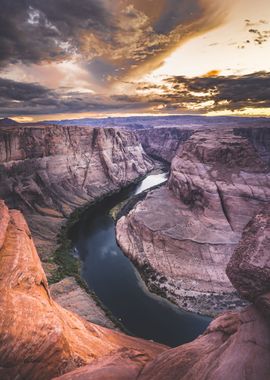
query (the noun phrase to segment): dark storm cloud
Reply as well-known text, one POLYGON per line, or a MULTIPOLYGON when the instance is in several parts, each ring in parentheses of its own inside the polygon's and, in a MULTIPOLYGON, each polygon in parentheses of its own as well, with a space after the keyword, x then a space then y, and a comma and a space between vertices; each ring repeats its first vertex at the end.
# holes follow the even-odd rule
POLYGON ((145 103, 141 103, 139 99, 134 104, 130 104, 129 99, 117 99, 113 97, 109 97, 90 94, 84 94, 76 92, 69 92, 65 89, 54 91, 34 83, 22 83, 10 80, 0 78, 0 117, 18 115, 30 115, 49 114, 66 113, 89 112, 103 112, 115 110, 136 109, 141 109, 147 106, 145 103))
POLYGON ((102 1, 88 0, 45 0, 0 0, 0 62, 3 64, 20 61, 37 63, 44 60, 53 60, 62 59, 70 56, 77 49, 78 45, 80 32, 86 29, 92 29, 96 34, 104 33, 109 27, 107 14, 102 1))
POLYGON ((38 84, 32 83, 24 83, 16 82, 11 80, 0 78, 0 99, 4 99, 6 101, 12 100, 15 101, 30 101, 37 98, 42 98, 50 96, 51 91, 38 84))
POLYGON ((238 111, 248 108, 261 108, 270 107, 270 73, 266 72, 259 72, 248 75, 223 77, 218 75, 211 77, 207 76, 201 77, 188 78, 183 76, 173 76, 165 79, 161 85, 142 83, 136 88, 140 95, 136 97, 121 97, 120 100, 148 103, 149 107, 153 107, 157 110, 162 110, 162 112, 189 112, 206 113, 212 111, 225 111, 223 110, 238 111))
POLYGON ((157 33, 166 34, 170 32, 178 25, 182 23, 185 23, 195 18, 199 18, 203 11, 202 7, 197 0, 181 0, 183 1, 175 0, 167 0, 165 9, 159 20, 155 23, 154 28, 157 33))
POLYGON ((199 104, 203 102, 213 101, 212 105, 206 107, 206 111, 213 110, 213 111, 225 109, 234 110, 239 110, 246 107, 249 108, 255 108, 270 107, 270 73, 266 72, 258 72, 252 74, 241 76, 230 76, 226 77, 222 76, 188 78, 180 76, 176 76, 169 78, 166 80, 172 87, 172 91, 164 95, 167 99, 169 98, 184 102, 199 104))
POLYGON ((203 113, 226 110, 237 111, 247 108, 259 108, 270 107, 270 73, 258 72, 251 75, 222 77, 223 76, 190 78, 179 76, 167 78, 162 85, 142 83, 137 88, 137 94, 131 95, 123 94, 110 96, 87 94, 68 91, 64 89, 57 91, 53 91, 37 84, 29 84, 0 79, 0 101, 1 117, 18 114, 25 115, 88 112, 139 111, 145 111, 203 113))
POLYGON ((134 71, 145 71, 158 67, 166 56, 181 42, 189 38, 193 35, 210 29, 220 23, 221 14, 213 12, 213 6, 217 11, 210 0, 208 7, 199 0, 146 0, 142 1, 138 0, 115 1, 103 0, 0 0, 0 66, 4 67, 11 63, 41 63, 45 61, 53 62, 72 59, 78 62, 92 74, 96 82, 102 85, 119 79, 134 71), (158 12, 152 18, 151 11, 158 1, 158 12), (98 67, 94 62, 101 62, 102 66, 98 67))

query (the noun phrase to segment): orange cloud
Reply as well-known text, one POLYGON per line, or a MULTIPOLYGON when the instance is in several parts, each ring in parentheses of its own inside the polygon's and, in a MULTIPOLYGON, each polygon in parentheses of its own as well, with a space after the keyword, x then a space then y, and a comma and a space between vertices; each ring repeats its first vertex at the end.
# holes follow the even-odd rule
POLYGON ((212 70, 208 72, 204 75, 202 76, 206 78, 219 76, 221 72, 220 70, 212 70))

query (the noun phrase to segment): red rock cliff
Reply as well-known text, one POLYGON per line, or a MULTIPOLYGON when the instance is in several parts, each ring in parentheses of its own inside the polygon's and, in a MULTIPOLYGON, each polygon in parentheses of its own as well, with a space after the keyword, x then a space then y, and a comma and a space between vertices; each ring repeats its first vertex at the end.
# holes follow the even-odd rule
POLYGON ((76 315, 64 309, 54 302, 50 295, 46 277, 43 270, 27 225, 25 219, 19 211, 8 209, 2 200, 0 203, 0 360, 0 380, 46 380, 107 356, 116 358, 120 361, 127 357, 132 369, 137 373, 145 363, 164 350, 163 346, 127 336, 87 322, 76 315))
POLYGON ((241 136, 232 130, 210 130, 195 132, 184 144, 180 146, 172 163, 168 186, 149 192, 145 200, 138 203, 130 213, 117 222, 117 239, 124 252, 142 268, 148 270, 150 287, 153 283, 181 306, 198 312, 216 314, 230 307, 234 309, 236 305, 241 303, 226 275, 225 268, 241 236, 244 227, 255 214, 270 201, 270 176, 269 166, 249 139, 241 136))

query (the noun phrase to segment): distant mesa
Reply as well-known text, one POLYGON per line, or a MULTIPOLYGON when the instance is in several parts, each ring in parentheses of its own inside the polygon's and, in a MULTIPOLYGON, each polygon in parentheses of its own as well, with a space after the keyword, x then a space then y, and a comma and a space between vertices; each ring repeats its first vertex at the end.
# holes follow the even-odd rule
POLYGON ((8 118, 3 118, 1 119, 0 120, 0 127, 3 127, 16 126, 21 124, 12 119, 8 118))

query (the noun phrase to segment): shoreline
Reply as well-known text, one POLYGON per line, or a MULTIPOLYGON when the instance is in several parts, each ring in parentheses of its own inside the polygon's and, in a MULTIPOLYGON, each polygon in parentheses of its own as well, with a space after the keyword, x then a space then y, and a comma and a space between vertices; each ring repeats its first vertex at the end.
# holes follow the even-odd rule
POLYGON ((95 293, 94 291, 90 290, 87 284, 80 274, 81 268, 81 263, 80 258, 72 254, 72 243, 69 237, 69 233, 73 226, 79 221, 82 216, 107 198, 118 194, 122 191, 127 191, 136 185, 156 169, 153 170, 142 176, 138 177, 135 181, 128 183, 125 187, 121 188, 117 191, 111 191, 101 196, 95 200, 84 205, 74 210, 69 216, 63 225, 62 225, 57 238, 57 247, 44 264, 47 266, 51 265, 52 269, 47 269, 46 273, 48 277, 49 286, 56 284, 69 277, 73 277, 80 288, 86 292, 88 297, 89 297, 95 302, 96 306, 102 310, 110 321, 114 324, 115 328, 129 335, 133 336, 133 334, 125 328, 125 327, 111 312, 102 302, 95 293))
MULTIPOLYGON (((185 289, 181 289, 175 284, 173 279, 168 279, 165 275, 155 271, 149 263, 143 262, 126 254, 116 238, 116 240, 118 245, 124 254, 132 263, 136 268, 147 287, 150 292, 158 295, 187 312, 194 313, 198 315, 212 318, 227 311, 234 310, 241 310, 249 304, 240 298, 236 291, 227 293, 226 292, 214 293, 203 293, 192 290, 185 289), (209 304, 209 308, 205 308, 204 304, 209 304)), ((131 197, 116 214, 115 225, 121 217, 125 216, 135 207, 137 203, 145 199, 148 193, 165 185, 164 183, 145 190, 145 191, 137 195, 131 197)))

